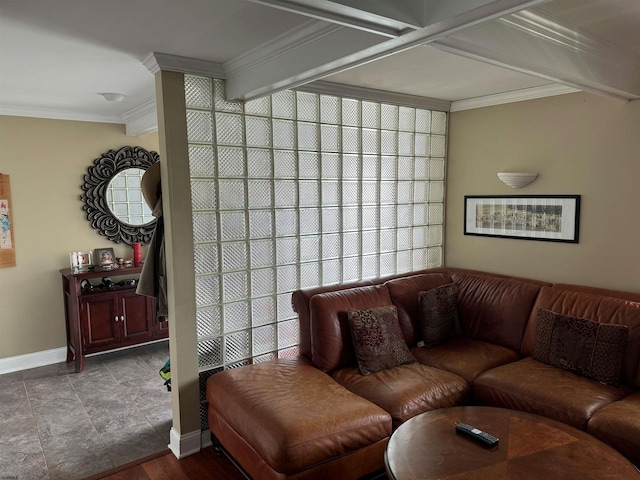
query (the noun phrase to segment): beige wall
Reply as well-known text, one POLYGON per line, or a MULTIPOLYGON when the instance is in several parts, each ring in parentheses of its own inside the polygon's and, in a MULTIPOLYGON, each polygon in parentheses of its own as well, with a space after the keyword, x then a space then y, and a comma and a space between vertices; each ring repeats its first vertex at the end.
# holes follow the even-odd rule
POLYGON ((557 282, 572 283, 640 292, 640 187, 640 101, 625 102, 585 93, 565 95, 453 113, 450 117, 449 160, 447 190, 446 265, 465 267, 557 282), (489 195, 494 194, 582 194, 580 244, 573 244, 468 236, 463 235, 464 195, 489 195), (534 171, 540 174, 535 182, 522 189, 511 189, 498 180, 495 174, 500 171, 534 171))
POLYGON ((103 153, 127 145, 138 146, 158 151, 158 137, 156 133, 138 137, 126 137, 124 125, 0 116, 0 173, 10 175, 12 198, 17 267, 0 269, 0 358, 4 358, 66 346, 63 302, 59 269, 69 267, 68 252, 80 250, 85 251, 103 247, 112 247, 117 256, 130 256, 131 248, 127 245, 113 243, 93 230, 85 216, 80 199, 83 176, 90 164, 103 153))

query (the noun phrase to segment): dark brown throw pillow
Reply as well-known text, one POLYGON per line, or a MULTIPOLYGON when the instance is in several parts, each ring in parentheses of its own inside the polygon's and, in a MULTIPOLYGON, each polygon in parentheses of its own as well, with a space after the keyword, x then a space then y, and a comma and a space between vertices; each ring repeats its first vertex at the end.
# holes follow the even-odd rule
POLYGON ((425 347, 429 348, 437 345, 450 338, 460 336, 461 332, 460 324, 457 309, 457 302, 459 287, 458 283, 450 283, 423 292, 419 292, 418 297, 419 311, 419 323, 425 347))
POLYGON ((621 372, 628 338, 628 329, 626 325, 603 324, 586 319, 559 314, 543 309, 538 309, 538 321, 533 355, 535 359, 544 363, 567 370, 579 375, 585 376, 606 384, 615 385, 620 383, 621 372))
POLYGON ((357 359, 360 370, 363 375, 368 375, 384 369, 390 368, 416 361, 405 342, 399 324, 396 306, 384 306, 365 310, 348 310, 349 325, 357 359))

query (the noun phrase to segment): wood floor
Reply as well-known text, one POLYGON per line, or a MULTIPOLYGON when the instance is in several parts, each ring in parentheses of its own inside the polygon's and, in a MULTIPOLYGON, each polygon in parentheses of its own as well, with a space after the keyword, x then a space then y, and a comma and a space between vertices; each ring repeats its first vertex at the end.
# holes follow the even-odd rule
POLYGON ((168 450, 159 453, 138 461, 90 477, 84 480, 247 480, 225 455, 217 455, 213 447, 209 447, 195 454, 179 460, 168 450))

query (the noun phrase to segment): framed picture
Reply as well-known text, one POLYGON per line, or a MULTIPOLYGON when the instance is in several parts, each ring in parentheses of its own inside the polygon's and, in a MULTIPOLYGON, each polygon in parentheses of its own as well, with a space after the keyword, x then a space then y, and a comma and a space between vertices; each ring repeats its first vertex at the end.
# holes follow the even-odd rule
POLYGON ((77 271, 80 270, 87 269, 88 267, 93 265, 93 259, 92 252, 88 251, 89 252, 72 252, 69 254, 70 258, 70 264, 72 269, 77 271))
POLYGON ((483 236, 574 243, 578 243, 579 237, 580 195, 558 195, 554 196, 538 195, 530 196, 465 196, 464 234, 483 236))
POLYGON ((116 258, 112 248, 101 248, 99 249, 95 249, 95 261, 97 265, 102 266, 113 266, 116 262, 116 258))

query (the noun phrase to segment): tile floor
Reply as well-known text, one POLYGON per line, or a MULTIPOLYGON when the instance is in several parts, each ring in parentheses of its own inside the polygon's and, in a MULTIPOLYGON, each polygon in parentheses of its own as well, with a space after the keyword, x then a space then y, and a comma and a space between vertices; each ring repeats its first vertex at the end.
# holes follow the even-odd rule
POLYGON ((83 478, 138 459, 167 448, 172 421, 170 396, 158 372, 169 357, 168 341, 156 343, 86 358, 85 370, 77 375, 73 370, 73 363, 63 363, 0 375, 0 477, 23 480, 74 480, 83 478))

